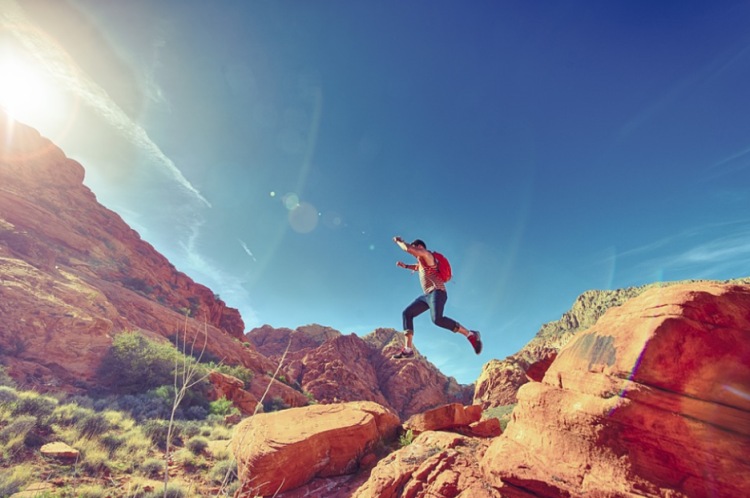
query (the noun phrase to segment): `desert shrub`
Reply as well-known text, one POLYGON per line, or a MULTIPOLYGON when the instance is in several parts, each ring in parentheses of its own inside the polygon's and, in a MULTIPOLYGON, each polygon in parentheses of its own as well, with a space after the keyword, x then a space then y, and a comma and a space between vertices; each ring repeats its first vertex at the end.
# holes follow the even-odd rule
POLYGON ((153 444, 151 440, 139 429, 132 429, 123 435, 124 439, 124 443, 116 449, 112 457, 115 460, 126 465, 128 470, 132 472, 143 462, 149 458, 150 450, 153 444))
POLYGON ((108 433, 101 437, 99 440, 102 446, 107 449, 110 454, 113 453, 125 443, 125 438, 121 435, 114 433, 108 433))
POLYGON ((163 459, 154 458, 150 458, 142 462, 138 467, 142 474, 148 477, 152 477, 156 476, 161 475, 164 470, 165 465, 163 459))
POLYGON ((0 365, 0 386, 15 387, 16 387, 15 381, 8 375, 4 366, 0 365))
POLYGON ((28 414, 43 420, 47 419, 54 411, 58 404, 56 399, 48 396, 44 396, 34 392, 21 392, 18 398, 13 405, 12 412, 13 416, 28 414))
POLYGON ((18 492, 30 482, 35 471, 31 465, 18 465, 9 469, 0 469, 0 496, 10 496, 18 492))
POLYGON ((100 413, 92 413, 78 421, 76 425, 82 437, 96 437, 112 429, 112 425, 104 414, 100 413))
POLYGON ((11 420, 9 424, 0 431, 0 443, 7 444, 10 440, 21 436, 22 438, 36 427, 37 423, 37 418, 31 415, 22 415, 11 420))
POLYGON ((102 364, 102 376, 116 392, 124 394, 133 394, 146 391, 164 385, 169 385, 173 383, 176 365, 183 365, 184 357, 172 344, 159 342, 149 339, 137 332, 121 333, 115 337, 106 359, 102 364))
POLYGON ((236 409, 233 404, 231 400, 229 400, 225 397, 223 397, 210 403, 209 408, 209 413, 213 414, 225 416, 230 414, 233 410, 236 411, 236 409))
POLYGON ((11 422, 0 431, 0 442, 3 445, 1 449, 3 461, 12 461, 18 453, 22 451, 28 445, 34 445, 36 436, 34 431, 38 423, 37 418, 31 415, 21 415, 9 421, 11 422))
POLYGON ((168 418, 171 410, 171 401, 157 395, 153 392, 149 392, 135 395, 127 395, 123 396, 118 399, 110 398, 111 407, 127 412, 134 418, 139 421, 143 421, 151 419, 163 419, 168 418))
POLYGON ((254 375, 252 371, 241 365, 232 365, 209 363, 208 367, 221 373, 232 376, 244 382, 244 386, 247 387, 251 382, 254 375))
POLYGON ((184 498, 189 495, 187 493, 183 488, 183 487, 175 483, 170 483, 167 487, 166 491, 162 488, 158 488, 154 490, 143 495, 143 498, 184 498))
POLYGON ((409 445, 413 442, 414 438, 413 430, 409 429, 402 433, 399 437, 399 444, 401 447, 405 447, 409 445))
MULTIPOLYGON (((169 428, 169 422, 162 420, 150 420, 145 423, 143 427, 143 431, 146 436, 150 438, 153 443, 160 449, 164 451, 166 448, 167 439, 169 428)), ((181 444, 181 430, 179 424, 173 424, 172 429, 172 444, 181 444)))
POLYGON ((232 459, 225 459, 216 462, 209 472, 208 476, 210 481, 215 484, 227 484, 237 480, 237 463, 232 459))
POLYGON ((186 446, 192 453, 198 455, 204 452, 208 446, 208 441, 205 437, 197 436, 192 438, 187 441, 186 446))
POLYGON ((219 425, 215 426, 211 427, 210 426, 208 434, 204 434, 212 440, 226 440, 231 439, 233 432, 232 430, 226 427, 219 425))
POLYGON ((65 425, 75 425, 87 417, 90 417, 94 412, 92 409, 79 406, 77 404, 68 402, 57 406, 51 415, 50 422, 65 425))
POLYGON ((263 404, 264 410, 267 414, 269 412, 280 411, 289 408, 289 407, 281 397, 275 396, 268 401, 264 401, 263 404))
POLYGON ((486 409, 483 413, 483 419, 496 418, 500 421, 502 431, 506 431, 505 430, 510 420, 513 411, 517 404, 512 404, 486 409))
POLYGON ((194 405, 186 407, 183 411, 185 419, 194 421, 203 420, 208 416, 209 410, 201 404, 202 405, 194 405))
POLYGON ((183 438, 191 438, 196 436, 200 434, 202 429, 201 423, 196 421, 191 420, 189 421, 179 421, 175 423, 180 426, 180 432, 183 438))
POLYGON ((173 453, 172 456, 173 461, 187 472, 195 472, 206 469, 208 468, 208 464, 205 458, 194 453, 186 448, 182 448, 173 453))
POLYGON ((4 385, 0 385, 0 406, 4 405, 8 405, 12 404, 16 402, 19 396, 16 390, 12 387, 4 385))
POLYGON ((83 459, 79 463, 80 467, 90 476, 95 476, 103 472, 107 472, 111 470, 109 456, 108 452, 103 449, 98 449, 100 450, 89 451, 83 459))
MULTIPOLYGON (((208 413, 209 402, 203 390, 200 386, 196 387, 185 392, 184 397, 181 402, 175 413, 176 418, 182 420, 200 420, 205 418, 208 413)), ((175 398, 175 389, 173 385, 163 385, 149 392, 161 401, 166 409, 167 416, 162 418, 167 418, 172 409, 175 398)))

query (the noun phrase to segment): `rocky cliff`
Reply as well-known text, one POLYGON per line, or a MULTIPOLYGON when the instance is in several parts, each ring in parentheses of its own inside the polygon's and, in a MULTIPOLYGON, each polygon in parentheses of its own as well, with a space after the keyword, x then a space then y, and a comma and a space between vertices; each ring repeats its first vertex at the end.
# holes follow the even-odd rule
MULTIPOLYGON (((205 337, 209 354, 230 364, 241 364, 258 373, 256 381, 268 383, 265 373, 274 370, 274 364, 251 348, 243 347, 244 325, 238 311, 228 307, 208 288, 195 282, 177 269, 124 222, 119 215, 99 204, 94 194, 83 184, 84 168, 36 131, 0 114, 0 220, 0 361, 22 387, 45 391, 70 391, 85 390, 97 384, 97 370, 115 335, 124 331, 138 330, 156 339, 187 333, 188 339, 199 336, 197 344, 202 344, 205 337)), ((277 383, 274 394, 293 406, 306 403, 306 398, 292 389, 277 383)), ((253 391, 264 391, 258 385, 253 391)))
MULTIPOLYGON (((570 310, 564 313, 560 319, 543 325, 533 339, 517 353, 502 360, 494 359, 485 364, 476 384, 474 402, 486 408, 516 404, 516 395, 520 387, 529 381, 539 381, 544 377, 546 370, 563 347, 577 334, 594 325, 601 316, 611 308, 618 306, 650 289, 665 287, 686 282, 661 282, 642 286, 611 290, 589 290, 580 295, 573 304, 570 310)), ((728 283, 746 284, 750 282, 748 278, 730 280, 728 283)))
POLYGON ((403 336, 392 329, 379 329, 361 338, 353 334, 344 335, 330 328, 311 325, 294 330, 286 329, 277 329, 267 326, 251 330, 247 335, 248 341, 262 353, 275 361, 280 361, 286 351, 286 356, 282 369, 285 379, 312 394, 319 402, 328 403, 355 401, 373 401, 391 409, 404 418, 445 403, 457 402, 465 404, 471 402, 473 387, 458 384, 454 378, 445 376, 432 364, 422 357, 403 361, 394 361, 389 358, 398 351, 403 343, 403 336))

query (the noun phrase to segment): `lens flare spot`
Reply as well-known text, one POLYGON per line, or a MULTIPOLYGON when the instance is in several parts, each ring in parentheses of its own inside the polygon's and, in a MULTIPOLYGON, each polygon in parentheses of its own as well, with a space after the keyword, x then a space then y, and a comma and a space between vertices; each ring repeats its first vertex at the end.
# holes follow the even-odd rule
POLYGON ((309 203, 302 202, 292 209, 290 209, 288 218, 291 228, 298 233, 310 233, 317 227, 319 216, 317 209, 309 203))
POLYGON ((299 207, 300 205, 299 197, 294 193, 288 193, 282 197, 282 201, 287 210, 292 211, 299 207))

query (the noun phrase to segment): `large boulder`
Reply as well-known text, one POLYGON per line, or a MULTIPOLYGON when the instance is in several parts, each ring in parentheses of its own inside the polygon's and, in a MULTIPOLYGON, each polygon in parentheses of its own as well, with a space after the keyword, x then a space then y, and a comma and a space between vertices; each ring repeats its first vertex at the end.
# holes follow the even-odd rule
POLYGON ((518 391, 518 404, 504 435, 493 442, 482 460, 482 469, 496 487, 507 483, 540 496, 623 496, 627 495, 708 497, 713 496, 750 496, 750 372, 750 287, 705 282, 650 289, 620 307, 611 309, 591 328, 581 333, 562 349, 541 383, 527 383, 518 391))
POLYGON ((372 453, 376 443, 395 438, 400 422, 394 413, 373 402, 353 402, 334 405, 316 405, 257 415, 246 419, 237 426, 231 445, 235 457, 242 486, 238 496, 244 497, 269 496, 299 487, 317 477, 328 477, 354 473, 359 468, 361 459, 372 453))
POLYGON ((481 406, 477 405, 466 407, 457 403, 446 405, 418 414, 411 416, 404 424, 404 428, 419 433, 429 431, 449 430, 468 426, 479 421, 482 415, 482 411, 481 406))
POLYGON ((399 498, 436 497, 498 498, 505 495, 488 485, 487 481, 480 471, 478 463, 487 448, 487 441, 451 433, 430 431, 419 435, 412 443, 382 459, 371 472, 369 479, 350 496, 354 498, 399 498))

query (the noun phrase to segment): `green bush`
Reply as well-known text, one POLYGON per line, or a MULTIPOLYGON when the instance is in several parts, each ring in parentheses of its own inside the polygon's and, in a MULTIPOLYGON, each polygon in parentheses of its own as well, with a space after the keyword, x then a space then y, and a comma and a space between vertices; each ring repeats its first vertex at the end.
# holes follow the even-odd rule
POLYGON ((93 413, 81 419, 76 425, 81 435, 85 437, 95 437, 105 433, 112 428, 112 425, 102 413, 93 413))
MULTIPOLYGON (((162 420, 150 420, 145 423, 143 427, 143 431, 146 436, 150 438, 152 442, 156 445, 163 451, 166 449, 167 439, 169 428, 169 422, 162 420)), ((171 444, 176 445, 181 445, 181 430, 179 424, 173 424, 171 437, 172 439, 171 444)))
POLYGON ((32 475, 32 469, 28 466, 18 466, 8 469, 0 469, 0 496, 5 497, 10 496, 18 492, 30 482, 32 475))
POLYGON ((149 339, 137 332, 130 332, 116 335, 106 359, 102 362, 101 375, 115 391, 121 394, 132 394, 141 393, 163 385, 170 385, 174 383, 175 367, 181 368, 185 360, 183 355, 171 344, 159 342, 149 339))
POLYGON ((17 392, 13 387, 2 385, 0 385, 0 406, 5 405, 9 405, 16 402, 19 396, 17 392))
POLYGON ((229 400, 225 397, 223 397, 210 403, 209 408, 209 413, 211 414, 225 416, 231 413, 236 410, 231 400, 229 400))
POLYGON ((188 440, 186 446, 193 454, 198 455, 204 452, 208 446, 208 441, 205 437, 197 436, 188 440))
POLYGON ((166 491, 162 488, 158 488, 144 495, 143 498, 185 498, 187 494, 184 489, 180 486, 171 482, 167 487, 166 491))
POLYGON ((8 375, 4 366, 0 365, 0 386, 16 387, 15 381, 8 375))
POLYGON ((237 464, 233 459, 219 460, 211 469, 209 472, 209 479, 215 484, 227 484, 237 480, 237 464))
POLYGON ((164 461, 160 459, 154 458, 149 458, 142 463, 139 467, 140 470, 145 476, 150 477, 161 475, 164 469, 164 461))
POLYGON ((501 429, 504 432, 509 422, 516 404, 510 404, 512 405, 507 405, 490 408, 484 410, 482 419, 496 418, 500 421, 501 429))
POLYGON ((23 437, 37 426, 37 418, 31 415, 22 415, 11 420, 9 424, 0 431, 0 443, 4 444, 14 438, 21 436, 23 437))
POLYGON ((112 433, 103 435, 99 440, 102 446, 108 450, 111 455, 114 452, 119 448, 125 443, 125 438, 124 436, 112 433))
POLYGON ((13 405, 12 414, 15 416, 27 414, 45 420, 53 413, 58 404, 57 400, 53 398, 32 392, 23 392, 18 398, 13 405))
POLYGON ((221 373, 232 376, 244 382, 246 388, 251 382, 254 375, 252 371, 241 365, 231 365, 210 363, 208 367, 221 373))

